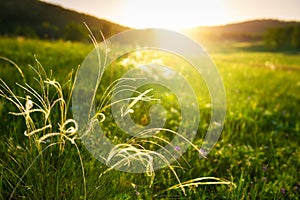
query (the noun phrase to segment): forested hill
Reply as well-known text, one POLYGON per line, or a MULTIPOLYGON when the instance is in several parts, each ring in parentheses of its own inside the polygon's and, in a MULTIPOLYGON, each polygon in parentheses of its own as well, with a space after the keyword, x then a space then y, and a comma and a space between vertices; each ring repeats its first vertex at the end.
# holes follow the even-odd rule
POLYGON ((291 21, 283 21, 272 19, 259 19, 257 20, 252 20, 238 23, 234 23, 220 26, 208 27, 199 27, 199 29, 204 29, 207 31, 213 31, 225 33, 242 33, 257 34, 261 34, 265 33, 267 29, 271 28, 292 26, 298 23, 299 25, 299 22, 291 21))
POLYGON ((257 19, 259 20, 254 20, 218 26, 208 27, 210 26, 202 26, 187 30, 192 36, 197 37, 211 38, 216 39, 216 38, 230 40, 245 40, 250 41, 263 39, 266 32, 271 29, 278 28, 284 28, 298 26, 300 25, 300 23, 296 21, 282 21, 274 19, 257 19))
POLYGON ((87 30, 83 24, 83 22, 87 23, 90 28, 95 31, 100 30, 104 33, 105 37, 108 37, 116 33, 129 29, 129 28, 104 20, 88 15, 65 9, 61 7, 36 0, 0 0, 0 6, 1 10, 0 15, 0 35, 11 36, 17 36, 34 37, 50 39, 82 40, 87 40, 87 30))

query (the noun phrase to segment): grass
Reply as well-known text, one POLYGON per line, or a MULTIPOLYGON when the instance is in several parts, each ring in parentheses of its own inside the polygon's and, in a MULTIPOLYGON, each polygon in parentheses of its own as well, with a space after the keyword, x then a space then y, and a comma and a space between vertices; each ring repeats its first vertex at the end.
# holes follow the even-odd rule
MULTIPOLYGON (((0 45, 0 55, 14 61, 22 70, 27 83, 46 98, 41 98, 46 108, 54 104, 50 118, 39 112, 30 115, 34 124, 29 125, 19 116, 9 115, 8 112, 19 112, 14 106, 4 99, 0 99, 1 130, 0 189, 1 199, 13 198, 20 199, 189 199, 297 199, 300 192, 300 154, 299 143, 300 125, 299 120, 300 90, 300 53, 253 51, 250 43, 206 44, 207 49, 217 66, 224 81, 227 98, 227 112, 225 124, 221 137, 206 159, 200 159, 198 151, 191 147, 178 161, 182 168, 175 165, 156 171, 154 175, 128 173, 112 170, 95 159, 84 147, 79 140, 70 140, 73 136, 68 130, 76 129, 75 125, 67 120, 73 117, 67 99, 71 95, 70 86, 76 75, 70 74, 72 67, 75 71, 86 55, 94 47, 90 45, 60 41, 56 42, 33 40, 0 38, 0 45), (40 127, 46 124, 52 124, 52 132, 57 132, 59 136, 44 138, 44 143, 37 143, 38 139, 50 131, 41 130, 34 140, 22 134, 33 126, 40 127), (39 74, 45 75, 40 79, 28 65, 32 65, 34 69, 40 69, 39 74), (226 179, 236 185, 218 184, 221 182, 228 183, 226 179), (41 88, 32 77, 37 77, 40 82, 41 88), (45 69, 45 73, 41 71, 41 64, 45 69), (39 62, 37 64, 34 54, 39 62), (40 81, 45 79, 49 82, 40 81), (177 178, 181 181, 179 185, 177 178)), ((12 64, 5 61, 0 61, 0 76, 17 95, 23 97, 20 104, 22 113, 26 111, 26 103, 37 102, 37 98, 26 99, 27 95, 33 96, 30 90, 25 93, 14 82, 24 85, 24 81, 12 64)), ((124 142, 128 138, 114 125, 107 109, 103 127, 111 140, 124 142)), ((201 117, 199 135, 208 128, 209 116, 209 100, 204 88, 203 97, 199 97, 201 117)), ((148 107, 145 101, 136 102, 131 108, 138 111, 134 122, 146 125, 149 117, 142 111, 148 107)), ((166 108, 174 110, 173 114, 168 115, 167 128, 176 128, 178 124, 177 104, 165 104, 166 108)), ((120 67, 109 69, 104 82, 98 90, 99 102, 103 93, 111 81, 111 74, 121 74, 120 67)), ((136 95, 140 100, 144 91, 149 95, 159 96, 162 100, 176 102, 176 97, 148 91, 149 87, 144 88, 136 95)), ((177 62, 172 58, 164 57, 167 63, 177 62)), ((200 136, 194 142, 194 146, 199 146, 201 142, 200 136)), ((144 59, 148 60, 154 58, 150 52, 144 59)), ((120 66, 125 61, 119 60, 116 66, 120 66)), ((140 141, 131 144, 145 144, 140 141)), ((148 140, 147 146, 153 147, 148 140)))

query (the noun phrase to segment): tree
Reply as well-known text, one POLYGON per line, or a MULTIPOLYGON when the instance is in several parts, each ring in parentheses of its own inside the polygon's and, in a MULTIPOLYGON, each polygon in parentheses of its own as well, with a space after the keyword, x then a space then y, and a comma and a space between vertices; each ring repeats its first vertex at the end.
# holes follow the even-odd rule
POLYGON ((266 46, 272 50, 284 50, 291 49, 289 50, 299 49, 300 45, 300 25, 296 26, 292 26, 268 29, 266 33, 265 34, 264 41, 266 46))
POLYGON ((294 27, 291 39, 291 43, 292 47, 298 50, 300 50, 300 25, 294 27))
POLYGON ((37 29, 38 32, 36 33, 38 34, 40 38, 53 39, 57 39, 59 37, 58 30, 59 30, 57 26, 53 25, 48 22, 43 22, 37 29))
POLYGON ((88 39, 88 35, 84 30, 84 29, 83 25, 80 25, 76 23, 70 23, 66 25, 64 30, 64 34, 63 38, 67 40, 76 41, 82 41, 88 39))

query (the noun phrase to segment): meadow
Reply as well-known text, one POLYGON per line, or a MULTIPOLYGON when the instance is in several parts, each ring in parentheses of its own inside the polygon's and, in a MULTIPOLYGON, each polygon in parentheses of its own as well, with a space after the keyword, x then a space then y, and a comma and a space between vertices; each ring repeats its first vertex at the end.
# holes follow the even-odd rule
MULTIPOLYGON (((15 106, 4 98, 0 98, 0 143, 1 147, 0 170, 0 199, 161 199, 297 199, 300 195, 300 111, 300 52, 269 52, 261 49, 259 43, 225 42, 205 42, 204 46, 215 63, 222 77, 226 92, 226 119, 222 134, 217 143, 206 159, 200 159, 198 152, 191 148, 178 160, 182 163, 182 168, 175 166, 157 170, 154 175, 126 173, 110 169, 92 156, 78 140, 55 138, 39 145, 37 137, 25 137, 24 132, 28 126, 23 117, 10 114, 18 111, 15 106), (185 191, 178 184, 178 179, 183 183, 185 191)), ((13 64, 4 58, 10 59, 21 69, 28 84, 38 88, 37 83, 41 83, 45 90, 49 87, 39 78, 49 78, 65 86, 62 90, 66 99, 66 105, 53 107, 54 112, 51 120, 57 127, 52 129, 59 129, 60 115, 64 112, 64 122, 72 116, 71 104, 67 103, 67 97, 71 93, 69 87, 76 75, 75 71, 89 52, 93 49, 93 45, 73 42, 32 40, 20 38, 0 38, 0 78, 17 94, 24 97, 22 104, 25 105, 28 93, 14 83, 22 84, 24 79, 13 64), (38 77, 31 69, 29 65, 39 69, 42 76, 38 77), (45 70, 45 74, 41 69, 41 65, 45 70)), ((209 101, 204 101, 200 106, 202 118, 199 128, 200 133, 206 130, 210 112, 209 101)), ((103 125, 112 138, 123 139, 110 118, 107 118, 103 125)), ((37 115, 33 117, 36 127, 45 122, 37 115)), ((177 125, 175 116, 173 121, 167 124, 170 128, 177 125)), ((197 146, 202 142, 200 137, 193 142, 197 146)), ((56 98, 58 94, 49 89, 56 98)), ((4 88, 0 87, 3 95, 4 88)), ((137 121, 144 116, 140 115, 137 121)))

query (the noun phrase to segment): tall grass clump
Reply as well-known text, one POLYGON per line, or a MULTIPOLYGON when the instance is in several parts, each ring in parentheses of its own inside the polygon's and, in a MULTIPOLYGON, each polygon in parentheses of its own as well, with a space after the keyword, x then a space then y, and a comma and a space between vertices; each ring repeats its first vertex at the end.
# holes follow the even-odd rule
MULTIPOLYGON (((75 76, 73 70, 69 74, 66 83, 62 85, 54 79, 52 77, 52 73, 48 75, 40 63, 36 59, 36 67, 30 66, 30 68, 36 76, 33 77, 35 84, 28 84, 22 71, 18 66, 11 61, 7 60, 17 68, 22 78, 23 83, 15 83, 23 93, 23 96, 18 95, 0 78, 0 96, 7 100, 17 108, 17 112, 10 112, 9 114, 16 116, 22 116, 24 119, 26 127, 24 134, 28 139, 28 146, 25 147, 28 152, 31 156, 32 161, 24 172, 22 176, 18 177, 18 181, 11 192, 10 199, 14 196, 20 184, 25 180, 23 180, 36 161, 40 167, 38 177, 40 173, 41 182, 45 181, 46 182, 37 185, 47 184, 47 168, 48 162, 55 162, 55 159, 60 159, 60 157, 64 152, 65 146, 67 141, 74 145, 78 153, 82 169, 84 190, 86 190, 85 182, 84 169, 79 149, 76 143, 78 126, 75 120, 71 118, 71 113, 69 113, 73 88, 73 84, 75 76), (53 160, 46 157, 50 156, 44 152, 49 151, 53 160), (53 147, 58 145, 58 148, 53 147)), ((59 167, 59 161, 55 165, 55 167, 59 167)), ((39 195, 39 192, 35 191, 35 195, 39 195)), ((39 191, 46 194, 46 191, 39 191)), ((39 188, 45 190, 47 188, 39 188)), ((86 191, 83 192, 86 196, 86 191)))
MULTIPOLYGON (((181 190, 183 195, 187 195, 198 186, 203 185, 220 184, 234 186, 232 182, 213 177, 204 177, 181 181, 185 170, 178 160, 175 164, 169 163, 165 156, 145 147, 160 148, 169 143, 169 139, 161 136, 165 133, 179 136, 191 145, 194 150, 199 154, 199 147, 177 132, 167 128, 153 129, 140 133, 140 135, 147 134, 151 132, 162 132, 151 139, 146 138, 140 139, 133 137, 125 142, 117 138, 118 144, 109 153, 108 157, 104 159, 108 165, 115 159, 119 159, 111 167, 107 167, 97 162, 84 148, 80 139, 88 134, 91 129, 87 128, 85 133, 77 134, 80 128, 72 115, 72 96, 77 75, 77 69, 70 72, 63 84, 54 79, 51 70, 49 74, 37 59, 35 65, 29 67, 33 75, 27 78, 19 66, 12 61, 3 57, 1 58, 13 65, 23 79, 16 86, 17 90, 6 84, 4 80, 0 79, 0 96, 12 104, 16 109, 10 112, 10 116, 23 117, 24 123, 20 127, 25 129, 23 135, 28 139, 20 145, 16 144, 13 138, 9 138, 2 146, 7 149, 7 153, 2 160, 1 169, 1 189, 3 193, 3 198, 16 199, 59 199, 63 198, 74 199, 82 199, 106 197, 117 198, 129 198, 132 194, 124 195, 112 194, 114 188, 106 188, 105 182, 127 179, 130 189, 133 193, 134 198, 157 198, 166 195, 173 195, 178 194, 177 190, 181 190), (150 178, 142 193, 134 182, 140 182, 143 176, 139 174, 128 174, 114 170, 123 165, 130 165, 136 162, 140 163, 148 169, 145 176, 150 178), (155 179, 156 173, 153 164, 153 157, 166 164, 166 169, 160 170, 159 175, 166 172, 171 184, 160 183, 165 180, 155 179), (156 185, 166 185, 165 189, 156 190, 156 185), (173 184, 173 177, 176 184, 173 184)), ((130 80, 119 79, 111 82, 104 92, 98 103, 97 112, 90 119, 92 123, 88 126, 92 127, 94 123, 106 123, 108 129, 118 130, 111 122, 106 111, 109 110, 112 91, 116 89, 123 90, 136 90, 129 86, 120 84, 130 80)), ((132 113, 134 106, 140 102, 149 102, 158 100, 150 95, 153 88, 140 92, 136 92, 136 96, 121 100, 131 102, 130 107, 122 113, 126 115, 132 113)), ((96 48, 98 44, 94 36, 90 36, 96 48)), ((95 90, 95 99, 98 88, 96 85, 95 90)), ((112 130, 112 134, 117 133, 112 130)))

